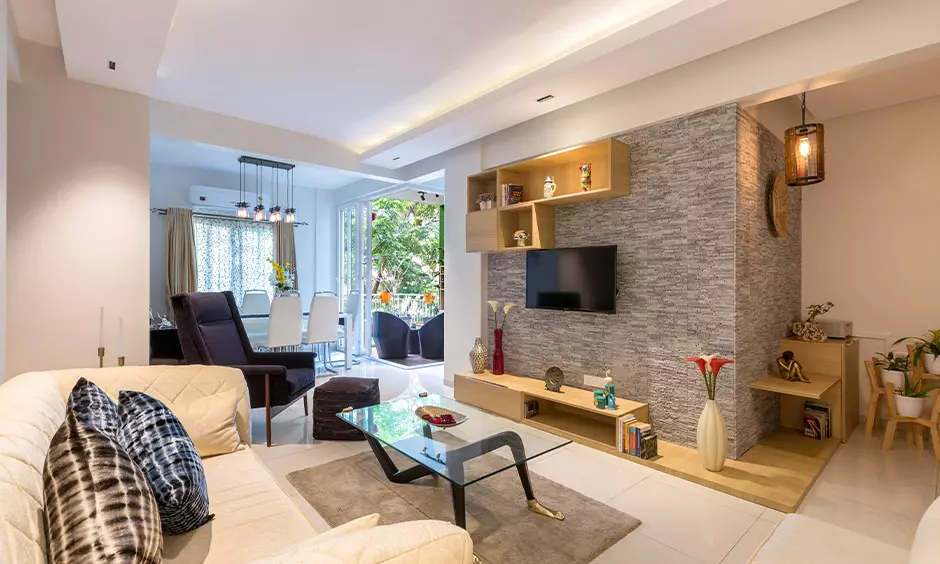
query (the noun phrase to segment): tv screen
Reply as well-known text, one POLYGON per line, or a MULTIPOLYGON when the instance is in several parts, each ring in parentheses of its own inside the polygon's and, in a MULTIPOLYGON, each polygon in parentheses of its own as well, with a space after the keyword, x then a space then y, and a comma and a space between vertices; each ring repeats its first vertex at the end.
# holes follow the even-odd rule
POLYGON ((617 287, 616 246, 587 247, 528 251, 526 274, 526 308, 534 308, 611 313, 615 313, 617 287))

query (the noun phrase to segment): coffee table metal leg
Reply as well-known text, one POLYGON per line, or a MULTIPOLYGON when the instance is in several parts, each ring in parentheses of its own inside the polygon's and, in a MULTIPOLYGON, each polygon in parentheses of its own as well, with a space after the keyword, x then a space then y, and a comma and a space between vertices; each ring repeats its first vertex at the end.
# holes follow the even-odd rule
POLYGON ((380 442, 367 434, 366 438, 386 476, 392 483, 408 483, 418 478, 432 474, 431 470, 421 465, 417 465, 403 470, 399 470, 387 453, 380 442))
POLYGON ((516 466, 525 493, 528 508, 531 512, 559 520, 564 520, 564 513, 550 509, 544 506, 535 498, 528 471, 527 465, 524 461, 516 466))
POLYGON ((455 524, 459 527, 466 529, 465 497, 465 488, 453 484, 451 485, 455 519, 455 524))

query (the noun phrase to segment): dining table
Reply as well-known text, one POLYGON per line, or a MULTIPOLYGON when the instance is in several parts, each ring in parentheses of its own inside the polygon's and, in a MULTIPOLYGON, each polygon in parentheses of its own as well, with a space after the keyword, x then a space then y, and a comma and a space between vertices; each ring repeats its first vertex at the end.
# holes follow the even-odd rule
MULTIPOLYGON (((267 321, 269 317, 269 313, 252 313, 250 314, 241 314, 240 316, 250 340, 256 341, 260 338, 266 338, 267 330, 267 321)), ((352 369, 352 355, 348 337, 344 345, 344 365, 347 370, 352 369)), ((340 311, 338 320, 338 324, 345 327, 349 314, 340 311)), ((303 330, 306 330, 309 316, 309 312, 303 312, 303 330)), ((252 346, 262 346, 253 341, 252 346)), ((326 362, 330 362, 329 358, 326 362)))

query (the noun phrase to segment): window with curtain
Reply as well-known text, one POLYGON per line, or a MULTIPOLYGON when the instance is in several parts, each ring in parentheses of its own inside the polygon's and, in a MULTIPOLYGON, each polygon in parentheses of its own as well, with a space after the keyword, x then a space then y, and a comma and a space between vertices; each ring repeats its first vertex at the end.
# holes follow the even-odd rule
POLYGON ((194 215, 193 222, 197 268, 197 292, 209 292, 232 291, 240 308, 245 290, 264 289, 273 297, 274 289, 270 280, 271 268, 266 259, 274 257, 274 231, 271 224, 229 220, 194 215))

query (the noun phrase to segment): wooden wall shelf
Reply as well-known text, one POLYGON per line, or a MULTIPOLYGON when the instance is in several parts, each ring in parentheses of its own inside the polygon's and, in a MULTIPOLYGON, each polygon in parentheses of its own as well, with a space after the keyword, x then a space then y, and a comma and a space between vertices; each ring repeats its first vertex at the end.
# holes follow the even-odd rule
POLYGON ((630 195, 630 167, 629 146, 612 138, 603 140, 555 152, 485 171, 467 178, 467 217, 466 222, 467 252, 495 252, 554 248, 554 207, 630 195), (503 206, 500 200, 500 187, 504 184, 523 185, 523 202, 509 206, 503 206), (581 191, 579 165, 590 162, 592 167, 592 190, 585 192, 581 191), (476 200, 478 196, 485 193, 494 193, 497 199, 496 208, 480 211, 476 200), (513 235, 520 228, 531 235, 531 246, 520 248, 516 246, 513 235), (544 198, 543 183, 547 176, 555 177, 556 191, 552 198, 544 198))

